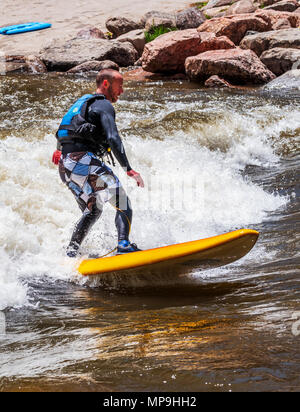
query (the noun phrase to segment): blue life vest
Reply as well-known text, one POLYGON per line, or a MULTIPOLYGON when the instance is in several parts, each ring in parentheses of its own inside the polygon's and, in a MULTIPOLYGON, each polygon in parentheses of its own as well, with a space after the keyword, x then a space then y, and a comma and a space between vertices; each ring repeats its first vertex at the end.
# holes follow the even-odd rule
POLYGON ((98 99, 105 99, 105 96, 99 95, 86 94, 80 98, 75 102, 64 116, 56 134, 56 137, 60 144, 80 142, 89 146, 92 147, 92 151, 102 155, 109 150, 109 146, 101 134, 101 130, 95 125, 87 121, 86 117, 88 106, 94 101, 98 99))

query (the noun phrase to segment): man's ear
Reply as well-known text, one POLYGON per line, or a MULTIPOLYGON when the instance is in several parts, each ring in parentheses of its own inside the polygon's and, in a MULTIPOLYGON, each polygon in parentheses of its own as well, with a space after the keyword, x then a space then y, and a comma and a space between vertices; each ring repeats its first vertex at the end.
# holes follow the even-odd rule
POLYGON ((103 86, 106 88, 108 88, 109 84, 107 79, 106 78, 103 82, 103 86))

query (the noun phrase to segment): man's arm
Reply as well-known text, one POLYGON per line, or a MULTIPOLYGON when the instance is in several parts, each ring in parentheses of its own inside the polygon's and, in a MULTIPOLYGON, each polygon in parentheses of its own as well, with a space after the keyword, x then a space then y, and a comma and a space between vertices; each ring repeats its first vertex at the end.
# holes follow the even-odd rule
POLYGON ((126 169, 127 172, 131 171, 132 169, 127 158, 123 144, 118 132, 114 117, 109 113, 101 111, 100 116, 102 127, 108 143, 110 146, 114 155, 118 161, 121 166, 126 169))

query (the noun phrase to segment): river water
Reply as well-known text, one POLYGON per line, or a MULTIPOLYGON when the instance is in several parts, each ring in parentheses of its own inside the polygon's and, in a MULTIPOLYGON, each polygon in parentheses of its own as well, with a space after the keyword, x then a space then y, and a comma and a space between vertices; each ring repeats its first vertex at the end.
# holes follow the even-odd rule
MULTIPOLYGON (((0 388, 5 391, 33 390, 102 391, 299 391, 300 302, 299 251, 300 158, 299 154, 300 100, 294 95, 273 95, 261 90, 208 91, 188 82, 152 82, 141 84, 128 83, 124 94, 116 105, 117 121, 132 167, 143 175, 147 187, 140 189, 121 170, 115 169, 133 201, 134 217, 131 239, 143 249, 202 238, 245 227, 260 231, 259 241, 251 252, 238 262, 218 269, 194 272, 182 278, 176 278, 162 273, 154 278, 84 278, 76 272, 75 264, 64 256, 64 249, 80 213, 71 194, 59 180, 57 169, 50 161, 55 145, 54 133, 63 114, 73 101, 84 93, 93 91, 93 80, 42 75, 38 76, 3 76, 0 80, 0 202, 1 208, 0 253, 0 388), (185 186, 190 190, 194 200, 183 204, 185 186), (170 200, 168 195, 177 189, 177 195, 170 200)), ((108 206, 83 245, 83 251, 105 253, 115 247, 114 212, 108 206)))

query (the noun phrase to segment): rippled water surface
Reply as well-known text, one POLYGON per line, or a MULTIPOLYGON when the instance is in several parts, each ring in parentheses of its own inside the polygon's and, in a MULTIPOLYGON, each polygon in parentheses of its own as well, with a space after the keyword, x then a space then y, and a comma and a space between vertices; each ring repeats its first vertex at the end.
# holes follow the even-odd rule
MULTIPOLYGON (((62 116, 71 103, 84 93, 93 91, 93 81, 52 76, 30 77, 0 77, 0 203, 1 207, 0 254, 0 376, 1 390, 140 391, 299 391, 300 329, 299 235, 300 171, 299 138, 300 133, 299 98, 289 95, 279 96, 260 91, 208 91, 184 82, 128 83, 124 94, 116 106, 118 124, 132 167, 143 175, 147 187, 142 190, 126 179, 122 170, 115 169, 133 202, 134 218, 131 238, 143 249, 197 239, 244 227, 260 230, 260 238, 254 249, 240 261, 222 268, 206 271, 195 271, 181 279, 163 273, 151 278, 144 276, 134 277, 83 278, 76 271, 76 265, 64 256, 64 249, 80 213, 71 195, 59 180, 56 167, 50 162, 55 143, 54 133, 62 116), (188 188, 197 188, 194 201, 184 206, 179 196, 168 203, 168 195, 178 187, 178 181, 188 188)), ((105 253, 115 247, 114 212, 107 207, 102 219, 94 227, 83 246, 83 251, 105 253)))

